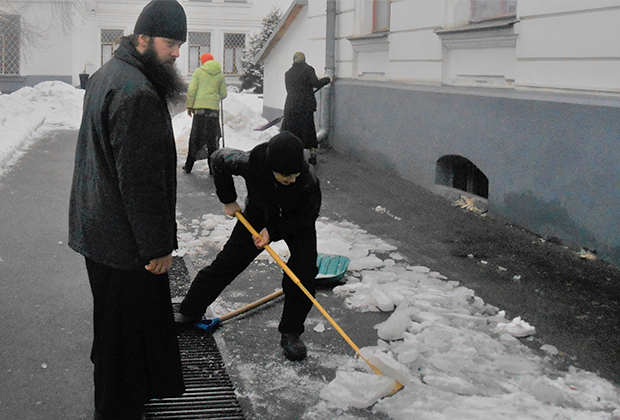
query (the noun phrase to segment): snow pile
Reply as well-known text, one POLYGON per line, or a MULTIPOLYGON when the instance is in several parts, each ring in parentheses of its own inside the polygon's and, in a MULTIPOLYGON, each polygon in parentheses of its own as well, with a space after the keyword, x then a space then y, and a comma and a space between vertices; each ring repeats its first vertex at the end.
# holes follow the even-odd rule
MULTIPOLYGON (((32 87, 25 87, 11 94, 0 94, 0 174, 15 163, 26 149, 51 129, 78 129, 81 121, 84 91, 60 81, 47 81, 32 87)), ((261 143, 268 140, 280 131, 276 126, 262 132, 252 130, 268 121, 262 117, 262 97, 254 94, 229 92, 228 96, 223 103, 225 145, 229 147, 248 150, 261 143)), ((173 122, 178 152, 185 157, 187 151, 187 143, 191 129, 192 118, 184 111, 173 117, 173 122)), ((197 166, 206 165, 206 161, 198 161, 197 166)))
MULTIPOLYGON (((361 311, 379 311, 392 312, 387 320, 375 326, 378 337, 376 346, 362 348, 361 352, 368 364, 361 359, 351 359, 338 365, 336 378, 321 389, 321 413, 373 406, 373 412, 382 413, 396 420, 483 419, 571 419, 620 419, 620 395, 617 387, 594 374, 573 368, 566 373, 553 371, 546 359, 557 353, 557 349, 546 346, 548 356, 540 357, 516 338, 535 334, 535 328, 519 317, 506 319, 504 311, 486 303, 471 290, 426 267, 409 264, 396 248, 347 221, 335 222, 323 217, 317 221, 318 252, 348 256, 351 260, 346 283, 334 288, 334 293, 342 296, 347 307, 361 311), (370 363, 381 372, 382 376, 374 374, 370 363), (404 386, 400 391, 393 393, 398 384, 404 386)), ((237 220, 207 213, 200 220, 194 220, 179 239, 185 253, 196 254, 205 246, 222 247, 237 220)), ((271 244, 272 248, 285 259, 289 256, 287 246, 281 241, 271 244)), ((264 253, 264 259, 272 258, 264 253)))
POLYGON ((49 81, 38 84, 34 87, 25 87, 11 94, 0 95, 0 173, 16 161, 31 144, 49 130, 59 128, 73 129, 78 128, 80 123, 84 91, 77 89, 70 85, 59 81, 49 81))
MULTIPOLYGON (((470 290, 425 267, 408 265, 400 262, 393 265, 373 270, 363 270, 348 278, 347 284, 335 288, 333 292, 343 295, 348 306, 363 311, 394 311, 386 321, 375 326, 379 339, 376 346, 361 349, 362 355, 385 375, 405 386, 403 390, 378 402, 373 409, 394 419, 490 419, 507 418, 539 419, 620 418, 620 393, 612 384, 590 373, 572 368, 568 374, 547 371, 545 361, 515 338, 534 334, 536 329, 518 317, 510 321, 505 319, 505 312, 485 303, 470 290)), ((336 407, 359 407, 360 400, 356 395, 376 386, 369 366, 357 361, 342 369, 351 373, 362 369, 370 374, 356 377, 356 381, 343 381, 339 375, 321 395, 336 407), (344 393, 334 390, 343 387, 353 388, 344 393)))
MULTIPOLYGON (((252 130, 268 121, 261 116, 262 110, 262 98, 254 94, 229 92, 222 104, 224 120, 223 134, 225 146, 242 150, 250 150, 255 146, 268 140, 279 132, 278 127, 271 127, 263 132, 252 130)), ((188 142, 191 130, 192 119, 185 111, 173 117, 173 125, 177 147, 177 152, 183 156, 187 155, 188 142)), ((206 166, 206 160, 196 162, 197 167, 201 165, 206 166)))

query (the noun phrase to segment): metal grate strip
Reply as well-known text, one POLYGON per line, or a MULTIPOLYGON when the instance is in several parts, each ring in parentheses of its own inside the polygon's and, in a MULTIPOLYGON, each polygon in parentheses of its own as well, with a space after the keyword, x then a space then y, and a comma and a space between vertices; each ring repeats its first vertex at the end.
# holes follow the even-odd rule
POLYGON ((226 420, 244 420, 244 416, 214 338, 208 333, 190 330, 180 334, 179 341, 184 379, 187 391, 180 397, 152 400, 145 406, 145 419, 226 420))

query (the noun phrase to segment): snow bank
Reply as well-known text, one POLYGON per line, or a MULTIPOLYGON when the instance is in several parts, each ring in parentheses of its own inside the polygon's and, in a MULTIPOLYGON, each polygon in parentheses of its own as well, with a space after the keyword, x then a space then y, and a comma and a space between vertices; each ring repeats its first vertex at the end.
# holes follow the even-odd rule
POLYGON ((0 173, 12 165, 34 141, 42 137, 43 133, 51 129, 63 128, 74 129, 79 127, 81 116, 84 91, 62 82, 57 81, 41 82, 34 87, 25 87, 11 94, 0 95, 0 173))
MULTIPOLYGON (((255 146, 268 140, 279 132, 278 127, 271 127, 263 132, 252 130, 268 121, 262 117, 262 98, 254 94, 229 92, 228 96, 223 102, 224 125, 223 130, 225 146, 242 150, 250 150, 255 146)), ((188 142, 191 130, 192 119, 185 111, 174 116, 173 125, 178 152, 184 156, 187 152, 188 142)), ((206 164, 206 161, 198 161, 197 164, 206 164)))

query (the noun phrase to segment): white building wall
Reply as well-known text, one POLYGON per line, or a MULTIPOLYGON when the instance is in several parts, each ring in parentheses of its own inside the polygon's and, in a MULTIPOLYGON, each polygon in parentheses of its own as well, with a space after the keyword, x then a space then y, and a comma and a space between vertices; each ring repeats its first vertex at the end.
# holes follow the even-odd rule
MULTIPOLYGON (((121 29, 125 35, 131 34, 138 16, 144 7, 150 0, 89 0, 83 1, 61 0, 53 6, 51 2, 32 0, 11 0, 11 7, 21 13, 27 24, 37 29, 36 45, 21 47, 20 77, 24 80, 47 80, 57 78, 71 80, 73 85, 79 86, 79 74, 84 72, 92 75, 101 65, 101 29, 121 29), (58 10, 58 4, 67 4, 73 20, 65 35, 53 10, 58 10)), ((287 5, 287 0, 264 1, 260 0, 237 3, 214 0, 207 2, 179 0, 185 9, 188 20, 188 31, 203 32, 211 32, 211 51, 218 61, 222 61, 224 40, 224 33, 238 33, 246 35, 246 42, 250 34, 260 32, 263 20, 274 6, 287 5)), ((177 62, 177 66, 182 74, 189 78, 194 69, 189 69, 187 43, 181 47, 181 55, 177 62)), ((4 5, 0 3, 0 11, 4 5)))
POLYGON ((435 0, 419 1, 415 2, 400 0, 391 3, 391 16, 389 46, 389 66, 388 79, 399 81, 417 80, 422 83, 440 83, 442 71, 442 45, 434 30, 442 25, 444 18, 444 2, 435 0))
POLYGON ((323 77, 325 64, 325 1, 311 1, 308 7, 303 7, 292 24, 288 29, 288 33, 298 34, 298 36, 286 36, 277 44, 277 51, 273 51, 269 60, 265 63, 264 96, 263 107, 282 110, 286 97, 286 91, 284 77, 285 72, 292 66, 294 53, 300 51, 305 54, 307 63, 315 68, 318 78, 323 77))
POLYGON ((608 91, 620 93, 620 23, 620 1, 604 0, 574 1, 541 1, 523 0, 519 2, 517 11, 521 20, 517 45, 517 77, 516 86, 608 91))
POLYGON ((72 49, 70 33, 66 37, 58 27, 49 22, 52 15, 51 5, 47 4, 36 4, 27 8, 27 12, 23 18, 26 20, 28 25, 33 27, 40 35, 35 38, 36 43, 25 49, 22 53, 22 58, 20 69, 20 73, 24 74, 49 75, 66 75, 68 66, 71 61, 72 49))

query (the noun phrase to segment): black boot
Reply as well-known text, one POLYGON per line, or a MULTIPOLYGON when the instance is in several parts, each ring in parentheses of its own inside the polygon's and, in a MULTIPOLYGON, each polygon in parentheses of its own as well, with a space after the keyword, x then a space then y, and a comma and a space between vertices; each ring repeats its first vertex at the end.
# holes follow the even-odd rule
POLYGON ((317 163, 316 149, 312 148, 310 150, 310 156, 308 161, 310 164, 315 166, 317 163))
POLYGON ((292 361, 300 361, 306 358, 307 352, 305 345, 300 338, 300 334, 293 334, 283 333, 281 339, 281 346, 283 350, 283 353, 286 358, 292 361))

